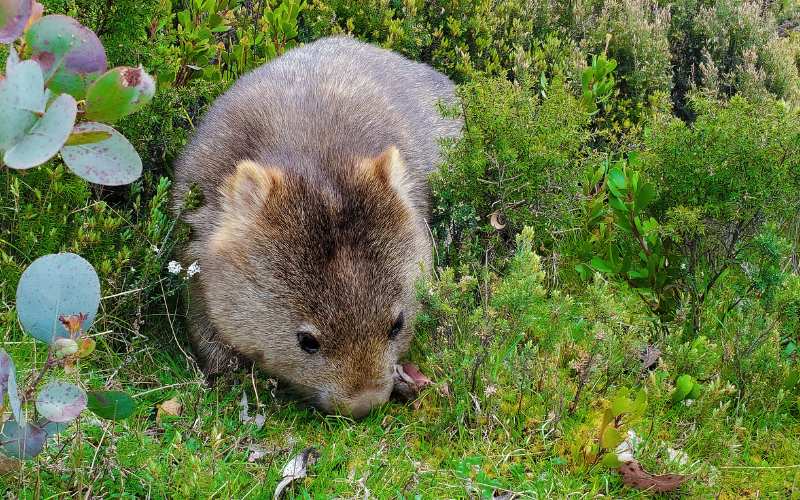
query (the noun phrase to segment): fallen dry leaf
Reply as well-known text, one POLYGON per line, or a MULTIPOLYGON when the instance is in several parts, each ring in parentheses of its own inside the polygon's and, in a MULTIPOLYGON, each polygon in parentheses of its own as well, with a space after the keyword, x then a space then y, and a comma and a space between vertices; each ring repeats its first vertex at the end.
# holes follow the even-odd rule
POLYGON ((652 345, 648 345, 645 349, 641 351, 639 356, 642 364, 642 370, 650 370, 656 368, 658 364, 659 359, 661 355, 661 351, 656 347, 652 345))
POLYGON ((251 445, 247 448, 250 452, 248 458, 248 462, 254 462, 262 458, 267 455, 267 451, 262 448, 255 445, 251 445))
POLYGON ((682 485, 686 480, 686 476, 677 474, 668 474, 656 476, 644 471, 640 463, 636 459, 623 464, 618 468, 625 485, 644 491, 655 492, 661 493, 674 491, 682 485))
POLYGON ((273 498, 276 500, 280 498, 286 488, 295 480, 307 477, 307 471, 308 465, 313 464, 318 455, 317 451, 312 446, 302 451, 286 464, 282 472, 282 479, 277 486, 273 498))
POLYGON ((263 426, 266 420, 264 415, 258 414, 253 417, 249 416, 248 407, 248 400, 246 391, 242 394, 242 398, 239 403, 241 408, 239 415, 239 418, 242 423, 254 423, 257 429, 261 429, 263 426))
POLYGON ((505 228, 506 224, 502 222, 503 216, 497 212, 493 212, 490 217, 490 223, 495 229, 499 231, 505 228))
POLYGON ((163 402, 158 405, 157 410, 156 421, 160 422, 162 416, 166 415, 169 416, 179 416, 182 411, 182 406, 180 402, 176 398, 172 398, 163 402))

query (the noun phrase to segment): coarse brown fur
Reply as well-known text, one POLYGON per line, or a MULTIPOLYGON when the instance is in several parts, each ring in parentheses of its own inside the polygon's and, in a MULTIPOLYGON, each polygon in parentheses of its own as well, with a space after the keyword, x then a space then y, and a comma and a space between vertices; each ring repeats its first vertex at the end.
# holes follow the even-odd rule
POLYGON ((411 341, 410 324, 415 315, 414 282, 431 264, 431 246, 427 224, 429 204, 427 177, 439 160, 438 139, 457 136, 461 122, 441 117, 436 102, 454 103, 453 83, 436 71, 390 52, 343 37, 323 39, 292 51, 245 76, 214 104, 176 166, 175 208, 192 227, 192 238, 184 254, 187 262, 198 261, 202 270, 190 288, 190 325, 193 342, 208 374, 234 368, 241 357, 249 359, 324 410, 360 416, 390 397, 393 366, 406 351, 411 341), (205 194, 202 207, 182 212, 184 197, 193 183, 205 194), (308 353, 300 347, 298 331, 312 336, 320 343, 318 352, 308 353), (405 320, 397 336, 389 337, 401 314, 405 320))

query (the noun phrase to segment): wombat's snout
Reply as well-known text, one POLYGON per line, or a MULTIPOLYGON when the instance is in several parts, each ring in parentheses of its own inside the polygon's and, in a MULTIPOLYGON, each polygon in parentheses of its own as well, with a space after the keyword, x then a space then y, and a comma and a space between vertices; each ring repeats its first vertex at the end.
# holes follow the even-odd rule
POLYGON ((374 387, 357 392, 351 396, 338 398, 331 402, 330 407, 332 412, 358 419, 365 417, 374 408, 387 402, 391 394, 391 385, 387 388, 379 387, 374 387))

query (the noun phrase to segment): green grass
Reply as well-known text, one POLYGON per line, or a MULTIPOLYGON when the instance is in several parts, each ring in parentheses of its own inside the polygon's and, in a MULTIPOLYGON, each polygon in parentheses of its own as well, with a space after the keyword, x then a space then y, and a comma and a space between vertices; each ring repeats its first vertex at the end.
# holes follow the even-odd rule
MULTIPOLYGON (((635 456, 649 472, 689 475, 679 494, 692 497, 798 497, 800 493, 800 393, 785 382, 797 367, 797 356, 783 353, 787 341, 798 337, 788 314, 772 332, 759 301, 749 298, 730 314, 722 312, 740 296, 739 285, 726 275, 709 298, 700 338, 682 338, 685 309, 661 329, 634 290, 596 275, 590 283, 579 282, 571 269, 558 269, 558 249, 569 249, 574 228, 551 227, 549 211, 542 216, 552 234, 524 232, 521 241, 475 221, 475 200, 482 195, 487 214, 498 197, 479 184, 467 194, 454 188, 437 202, 467 200, 465 223, 503 252, 516 248, 515 258, 485 262, 441 238, 437 255, 460 255, 462 267, 438 269, 435 277, 418 288, 423 307, 410 357, 435 383, 410 404, 388 403, 360 421, 320 414, 276 393, 274 383, 256 370, 243 370, 206 385, 191 354, 185 323, 185 280, 166 271, 175 246, 186 239, 187 229, 169 217, 170 166, 204 109, 228 84, 194 79, 186 86, 161 90, 149 107, 119 123, 144 159, 146 174, 130 187, 106 189, 89 186, 56 162, 22 173, 0 168, 0 345, 14 357, 22 384, 47 356, 43 345, 24 335, 18 323, 14 303, 15 288, 24 268, 41 255, 62 251, 78 252, 98 269, 104 298, 91 334, 98 344, 94 355, 79 364, 79 374, 52 373, 91 389, 119 389, 131 393, 139 404, 133 416, 121 422, 101 421, 87 412, 33 461, 0 463, 0 491, 23 498, 270 498, 288 460, 310 446, 320 454, 306 477, 287 490, 292 497, 365 497, 476 498, 511 492, 525 498, 605 495, 631 499, 650 495, 624 486, 619 475, 584 455, 598 440, 598 419, 620 390, 647 391, 647 411, 632 427, 642 442, 635 456), (675 380, 688 373, 703 385, 702 395, 690 404, 670 402, 675 380), (638 353, 650 344, 663 351, 657 369, 643 370, 638 353), (250 415, 265 415, 263 428, 239 421, 240 401, 247 393, 250 415), (177 416, 158 411, 167 400, 178 400, 183 411, 177 416), (670 449, 685 453, 685 464, 670 460, 670 449), (253 463, 247 459, 254 447, 266 453, 253 463), (754 339, 760 339, 745 356, 740 353, 754 339), (542 261, 533 253, 546 241, 542 261)), ((148 69, 174 61, 165 55, 164 39, 147 37, 152 11, 147 2, 120 1, 108 12, 106 0, 45 1, 49 11, 71 13, 92 27, 105 26, 103 36, 114 64, 144 64, 148 69)), ((514 115, 495 123, 482 116, 504 150, 516 156, 524 140, 535 158, 543 141, 563 136, 543 126, 540 114, 527 127, 540 127, 543 139, 532 141, 514 115)), ((643 143, 644 121, 624 129, 591 130, 598 149, 585 153, 576 141, 568 162, 609 154, 601 148, 643 143), (617 143, 597 140, 604 133, 618 138, 617 143)), ((558 45, 536 56, 537 71, 563 77, 578 71, 558 70, 558 45)), ((492 157, 492 143, 482 140, 463 145, 464 157, 483 163, 492 157)), ((800 298, 797 273, 779 293, 800 298)), ((335 31, 325 16, 315 17, 313 33, 335 31)), ((579 208, 558 190, 558 205, 573 216, 579 208)), ((433 61, 456 49, 437 43, 433 61)), ((536 86, 528 90, 532 111, 540 93, 536 86)), ((571 103, 568 82, 556 89, 571 103)), ((542 170, 528 160, 520 167, 542 170)), ((497 63, 476 60, 476 67, 497 63)), ((603 128, 600 117, 591 126, 603 128)), ((625 107, 621 97, 612 105, 625 107)))

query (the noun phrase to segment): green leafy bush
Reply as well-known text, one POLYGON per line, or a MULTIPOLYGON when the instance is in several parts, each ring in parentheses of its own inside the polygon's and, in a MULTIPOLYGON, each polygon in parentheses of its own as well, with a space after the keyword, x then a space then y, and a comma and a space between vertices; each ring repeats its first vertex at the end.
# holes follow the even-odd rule
POLYGON ((481 260, 485 252, 505 254, 504 234, 516 234, 524 225, 531 225, 545 238, 551 238, 551 232, 570 226, 571 207, 578 189, 577 174, 581 169, 580 156, 588 136, 588 114, 561 80, 556 79, 549 84, 546 97, 542 98, 532 89, 524 85, 497 78, 476 79, 461 87, 459 92, 463 100, 465 125, 463 138, 447 149, 444 163, 432 179, 432 187, 437 197, 435 233, 449 244, 440 250, 464 261, 481 260))
POLYGON ((669 35, 673 61, 675 90, 674 99, 679 111, 690 116, 691 112, 685 99, 688 92, 695 87, 705 88, 714 95, 728 97, 740 92, 752 98, 767 94, 792 102, 794 106, 799 106, 796 52, 790 37, 784 38, 788 33, 780 31, 777 19, 791 14, 791 2, 777 2, 767 7, 763 2, 740 0, 727 0, 710 3, 694 0, 682 0, 672 4, 672 20, 669 35))

